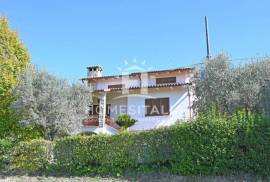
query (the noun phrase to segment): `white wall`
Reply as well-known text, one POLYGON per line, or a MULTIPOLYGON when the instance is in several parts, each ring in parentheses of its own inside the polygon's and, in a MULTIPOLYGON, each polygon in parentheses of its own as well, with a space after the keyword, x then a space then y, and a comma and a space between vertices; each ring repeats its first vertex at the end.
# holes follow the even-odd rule
POLYGON ((127 113, 127 98, 126 96, 121 94, 122 93, 108 93, 107 96, 107 104, 110 104, 111 106, 111 110, 110 117, 114 120, 116 120, 119 114, 122 114, 127 113))
POLYGON ((150 129, 158 127, 171 125, 174 124, 177 119, 189 119, 190 116, 189 103, 188 93, 186 89, 182 87, 174 87, 170 88, 160 88, 159 90, 153 89, 149 89, 149 94, 144 96, 141 95, 136 97, 130 96, 128 98, 128 114, 138 121, 135 125, 130 128, 130 130, 139 130, 150 129), (160 98, 169 97, 170 113, 169 115, 163 116, 145 116, 145 108, 144 110, 145 103, 145 99, 150 97, 156 98, 160 98), (132 107, 138 109, 135 113, 130 108, 132 107))
MULTIPOLYGON (((156 78, 168 77, 172 77, 175 76, 176 78, 176 82, 179 83, 185 83, 189 82, 189 78, 192 76, 191 73, 180 72, 178 73, 165 73, 161 75, 148 75, 146 74, 142 76, 142 85, 143 87, 152 86, 156 84, 156 78)), ((140 79, 135 77, 133 78, 123 77, 119 77, 121 78, 116 78, 112 80, 100 80, 96 83, 94 83, 92 84, 95 89, 98 90, 103 90, 108 88, 108 85, 125 84, 127 88, 128 87, 140 87, 140 79)))
MULTIPOLYGON (((176 83, 188 83, 189 81, 189 79, 192 75, 189 73, 183 73, 179 72, 181 73, 174 73, 159 75, 152 75, 148 77, 148 85, 151 86, 156 85, 156 78, 172 77, 176 77, 176 83)), ((144 86, 146 86, 145 84, 144 86)))
POLYGON ((127 113, 135 119, 139 121, 129 129, 131 131, 137 131, 157 128, 159 127, 168 126, 173 124, 179 119, 190 119, 189 98, 187 88, 184 86, 176 86, 178 87, 154 88, 148 89, 148 93, 144 94, 140 94, 140 90, 132 90, 128 95, 123 95, 121 91, 115 92, 107 92, 107 104, 111 104, 111 107, 115 109, 116 106, 116 110, 111 111, 111 116, 115 121, 119 114, 127 113), (145 116, 145 98, 164 98, 169 97, 170 114, 163 116, 145 116))
POLYGON ((103 90, 108 88, 108 85, 125 84, 126 87, 136 87, 140 86, 140 82, 139 79, 133 79, 135 78, 130 79, 126 79, 118 78, 120 79, 110 80, 102 80, 98 81, 98 82, 95 86, 96 90, 103 90))

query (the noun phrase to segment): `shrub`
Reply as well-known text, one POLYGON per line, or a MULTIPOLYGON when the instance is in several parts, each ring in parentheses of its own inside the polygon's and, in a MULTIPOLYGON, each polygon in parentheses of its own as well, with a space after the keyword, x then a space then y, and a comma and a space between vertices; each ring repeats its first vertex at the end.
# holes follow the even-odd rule
POLYGON ((19 171, 34 172, 45 170, 48 166, 51 155, 50 154, 51 142, 44 140, 33 140, 29 142, 21 142, 15 147, 12 155, 11 168, 13 170, 19 171))
MULTIPOLYGON (((246 173, 260 175, 270 175, 270 120, 263 114, 244 112, 238 112, 229 116, 220 114, 214 110, 200 115, 193 121, 180 124, 173 127, 135 133, 125 132, 118 135, 110 136, 105 135, 83 136, 77 136, 62 138, 55 141, 53 151, 54 157, 53 170, 60 173, 78 175, 107 175, 111 174, 115 175, 130 171, 134 172, 143 171, 143 172, 150 171, 159 172, 165 170, 174 174, 187 175, 228 175, 238 173, 246 173)), ((22 142, 16 149, 13 164, 18 169, 28 170, 33 171, 44 170, 50 167, 48 155, 48 142, 42 141, 22 142)))
POLYGON ((217 115, 213 113, 206 113, 208 114, 203 114, 198 117, 195 122, 189 123, 184 123, 178 126, 175 130, 173 147, 175 152, 174 160, 172 164, 172 171, 175 173, 185 175, 220 175, 224 174, 229 173, 232 165, 232 161, 234 160, 232 152, 233 140, 235 136, 236 123, 227 120, 226 116, 217 115))
POLYGON ((10 160, 10 154, 12 146, 12 144, 9 140, 1 139, 0 142, 0 169, 2 169, 6 168, 7 164, 9 164, 10 160))
POLYGON ((233 156, 235 160, 233 167, 234 171, 237 171, 239 169, 247 173, 252 173, 266 175, 270 174, 270 141, 270 120, 263 114, 257 114, 251 113, 241 112, 237 114, 234 114, 231 120, 238 123, 235 133, 233 149, 233 156))
POLYGON ((123 115, 119 115, 116 122, 119 126, 126 128, 127 128, 135 124, 137 121, 130 116, 131 115, 125 114, 121 114, 123 115))
POLYGON ((133 140, 131 139, 132 135, 127 133, 127 134, 110 137, 101 135, 88 137, 84 136, 68 137, 64 139, 57 140, 55 146, 54 151, 56 163, 56 167, 65 173, 82 174, 86 173, 99 174, 112 173, 116 173, 120 170, 126 167, 132 166, 136 160, 131 160, 134 150, 132 150, 133 146, 133 140))
POLYGON ((229 174, 237 172, 253 173, 265 175, 270 173, 269 161, 270 145, 270 121, 262 114, 255 114, 243 112, 238 112, 231 116, 221 115, 214 110, 205 114, 201 114, 195 121, 187 123, 183 123, 173 127, 137 133, 123 133, 119 135, 113 136, 73 137, 57 140, 55 148, 55 157, 58 168, 65 172, 76 174, 83 174, 87 173, 98 174, 111 174, 122 173, 126 171, 155 170, 166 169, 176 174, 187 175, 218 175, 229 174))
POLYGON ((113 136, 98 135, 94 136, 83 136, 69 137, 57 140, 54 149, 56 167, 64 173, 81 174, 120 174, 126 171, 140 170, 145 168, 149 169, 157 167, 169 162, 169 158, 172 154, 170 142, 170 133, 165 129, 160 129, 146 132, 136 133, 128 133, 128 132, 113 136))

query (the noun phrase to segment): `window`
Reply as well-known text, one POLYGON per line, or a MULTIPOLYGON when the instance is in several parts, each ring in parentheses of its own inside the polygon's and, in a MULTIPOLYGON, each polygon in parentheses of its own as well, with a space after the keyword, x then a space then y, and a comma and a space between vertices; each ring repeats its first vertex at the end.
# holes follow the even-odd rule
POLYGON ((116 84, 114 85, 108 85, 108 89, 117 89, 125 87, 124 86, 124 84, 116 84))
POLYGON ((156 116, 169 115, 169 98, 157 98, 153 99, 145 99, 145 116, 156 116))
MULTIPOLYGON (((90 105, 89 115, 98 115, 99 113, 99 105, 92 105, 91 107, 90 105)), ((107 104, 106 107, 106 115, 109 116, 110 116, 110 104, 107 104)))
POLYGON ((172 83, 176 83, 176 77, 166 77, 162 78, 156 78, 156 84, 172 83))

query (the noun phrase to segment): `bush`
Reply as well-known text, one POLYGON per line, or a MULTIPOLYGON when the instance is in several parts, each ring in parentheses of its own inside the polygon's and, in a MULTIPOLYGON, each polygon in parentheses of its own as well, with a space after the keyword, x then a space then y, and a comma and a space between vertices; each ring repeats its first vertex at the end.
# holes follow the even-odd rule
POLYGON ((96 174, 117 173, 122 169, 126 167, 132 166, 136 160, 131 160, 134 151, 132 150, 134 142, 129 138, 133 136, 130 134, 123 134, 125 135, 113 136, 114 137, 100 135, 96 136, 87 137, 87 136, 68 137, 64 139, 57 140, 55 146, 54 151, 56 163, 56 167, 63 173, 81 174, 89 173, 96 174))
POLYGON ((233 167, 234 171, 240 169, 247 173, 253 173, 258 174, 269 175, 270 173, 270 140, 270 120, 263 114, 259 114, 247 113, 243 112, 233 116, 231 120, 238 123, 236 130, 236 133, 234 139, 233 152, 233 156, 235 160, 233 167))
POLYGON ((229 173, 234 159, 232 150, 233 142, 234 136, 235 138, 236 123, 227 120, 227 117, 223 116, 219 116, 215 114, 211 113, 207 113, 199 116, 195 122, 189 123, 182 123, 179 127, 175 129, 175 136, 173 145, 175 153, 174 161, 172 164, 172 171, 175 173, 185 175, 220 175, 224 174, 229 173))
POLYGON ((202 114, 195 121, 187 123, 183 123, 173 127, 137 133, 124 133, 119 135, 113 136, 73 137, 57 140, 55 148, 55 157, 58 168, 66 172, 76 174, 83 174, 87 173, 98 174, 111 174, 122 173, 126 171, 155 170, 167 169, 175 174, 188 175, 218 175, 229 174, 239 172, 260 174, 265 175, 269 174, 270 170, 269 164, 270 160, 270 134, 270 121, 262 114, 255 114, 243 112, 238 112, 231 116, 221 115, 214 111, 202 114))
POLYGON ((81 174, 120 174, 126 171, 138 169, 145 167, 149 167, 160 166, 168 161, 168 156, 173 154, 170 150, 169 133, 163 130, 156 130, 148 132, 134 133, 123 133, 119 135, 111 136, 100 135, 92 136, 83 136, 69 137, 57 140, 54 149, 55 158, 57 169, 64 173, 81 174))
POLYGON ((116 122, 119 126, 126 128, 127 128, 135 124, 137 121, 130 116, 131 115, 125 114, 121 114, 123 115, 119 115, 116 122))
POLYGON ((5 169, 9 163, 10 161, 10 154, 12 146, 12 144, 9 140, 1 139, 0 142, 0 169, 5 169))
MULTIPOLYGON (((54 171, 65 174, 80 175, 97 175, 122 174, 129 171, 136 172, 144 172, 148 171, 161 172, 165 170, 174 174, 187 175, 229 175, 237 173, 246 173, 260 175, 270 175, 270 121, 264 114, 260 114, 245 112, 238 112, 230 116, 222 115, 214 110, 207 113, 199 115, 195 121, 183 123, 172 127, 136 133, 125 132, 118 135, 110 136, 105 135, 85 136, 76 136, 63 138, 55 141, 53 150, 54 156, 54 162, 52 166, 54 171)), ((20 144, 15 151, 21 155, 17 155, 13 164, 19 169, 24 169, 35 171, 40 170, 44 170, 50 167, 48 155, 48 142, 42 141, 32 141, 34 142, 20 144)))
POLYGON ((12 152, 11 170, 31 172, 45 171, 48 166, 51 157, 50 152, 51 144, 49 141, 43 140, 33 140, 29 142, 21 142, 15 147, 13 153, 12 152))

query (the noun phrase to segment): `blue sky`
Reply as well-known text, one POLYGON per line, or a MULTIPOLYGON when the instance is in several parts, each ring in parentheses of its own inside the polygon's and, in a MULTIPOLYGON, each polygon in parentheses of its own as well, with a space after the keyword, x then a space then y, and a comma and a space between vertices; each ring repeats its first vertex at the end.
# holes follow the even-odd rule
POLYGON ((229 0, 225 1, 193 0, 188 1, 174 0, 115 0, 111 1, 99 0, 78 1, 50 0, 42 1, 30 0, 26 1, 16 0, 0 0, 0 15, 7 16, 13 29, 19 32, 21 38, 31 53, 33 63, 54 73, 71 80, 75 80, 85 76, 87 66, 99 64, 103 67, 105 75, 118 74, 120 69, 129 66, 124 64, 125 60, 131 64, 139 64, 145 61, 144 67, 153 69, 164 69, 191 65, 202 61, 206 54, 204 24, 204 16, 208 15, 211 46, 212 55, 222 52, 228 52, 233 59, 238 58, 257 56, 263 56, 270 53, 270 1, 229 0), (138 63, 132 63, 135 58, 138 63))

